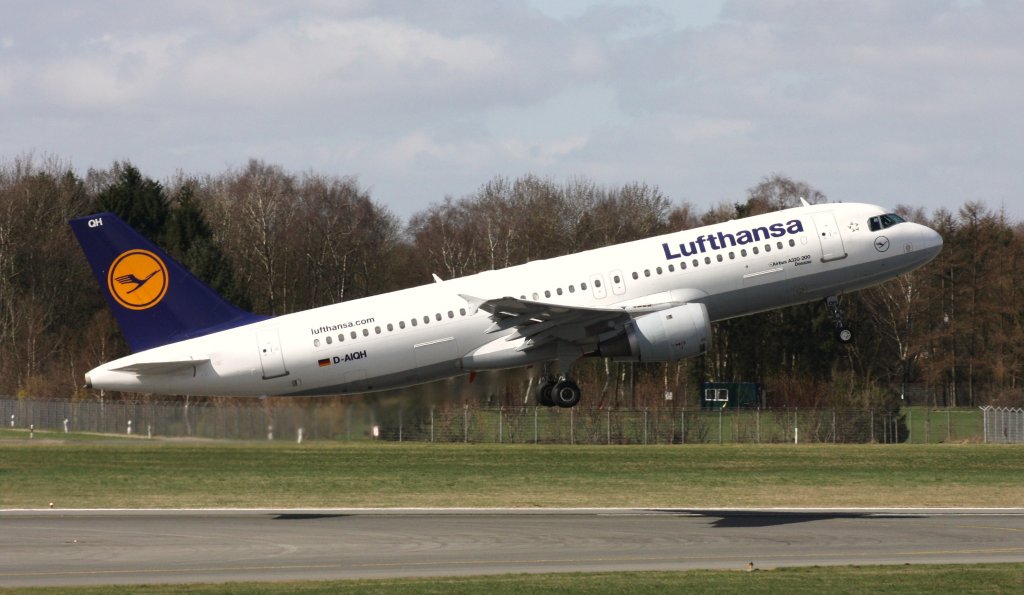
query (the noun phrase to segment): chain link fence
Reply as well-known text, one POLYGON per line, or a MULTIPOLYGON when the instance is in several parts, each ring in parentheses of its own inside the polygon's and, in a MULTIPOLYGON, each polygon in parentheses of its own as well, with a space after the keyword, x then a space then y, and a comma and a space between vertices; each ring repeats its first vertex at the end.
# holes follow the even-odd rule
POLYGON ((981 408, 984 418, 984 443, 1024 443, 1024 409, 1018 408, 985 406, 981 408))
MULTIPOLYGON (((611 410, 528 407, 482 408, 470 406, 409 407, 407 403, 386 405, 351 399, 228 399, 220 401, 155 400, 143 402, 88 400, 74 401, 0 398, 0 423, 7 428, 157 437, 250 440, 372 440, 434 442, 548 444, 683 444, 708 443, 915 443, 981 440, 982 428, 970 411, 941 411, 917 408, 898 412, 855 409, 716 409, 611 410)), ((1024 414, 1006 414, 990 427, 986 411, 985 436, 1018 436, 1024 431, 1024 414)))

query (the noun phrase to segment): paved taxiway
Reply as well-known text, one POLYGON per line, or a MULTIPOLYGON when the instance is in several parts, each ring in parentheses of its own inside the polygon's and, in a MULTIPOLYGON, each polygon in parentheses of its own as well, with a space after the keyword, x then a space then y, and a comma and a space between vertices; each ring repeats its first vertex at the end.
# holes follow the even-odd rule
POLYGON ((761 568, 801 565, 902 563, 1024 562, 1024 509, 1000 510, 901 509, 889 510, 753 510, 642 509, 486 510, 384 510, 0 511, 0 586, 22 586, 330 579, 536 572, 717 568, 744 569, 749 561, 761 568))

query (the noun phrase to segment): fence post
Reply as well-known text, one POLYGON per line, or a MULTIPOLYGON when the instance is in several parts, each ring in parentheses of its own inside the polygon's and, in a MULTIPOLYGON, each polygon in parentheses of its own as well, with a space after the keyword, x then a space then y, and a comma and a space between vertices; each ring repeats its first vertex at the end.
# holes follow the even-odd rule
POLYGON ((503 444, 503 407, 500 407, 499 410, 499 444, 503 444))
POLYGON ((756 431, 755 435, 756 443, 760 444, 760 427, 759 418, 760 408, 755 410, 755 417, 756 431))
POLYGON ((648 442, 648 438, 647 434, 648 430, 648 413, 647 409, 644 409, 644 415, 643 442, 645 446, 648 442))
POLYGON ((685 444, 685 405, 681 412, 681 444, 685 444))
POLYGON ((833 444, 837 444, 837 434, 836 411, 834 407, 832 418, 832 424, 833 444))
POLYGON ((538 442, 538 408, 539 407, 535 406, 534 411, 534 441, 536 445, 538 442))
POLYGON ((720 444, 723 444, 724 439, 723 435, 722 408, 719 408, 718 413, 719 413, 718 417, 719 441, 720 444))
POLYGON ((430 409, 430 442, 433 443, 434 441, 434 406, 432 405, 430 409))
POLYGON ((469 421, 468 405, 464 405, 464 443, 468 443, 468 431, 469 421))
POLYGON ((606 412, 606 430, 607 444, 609 445, 611 444, 610 435, 610 408, 606 412))

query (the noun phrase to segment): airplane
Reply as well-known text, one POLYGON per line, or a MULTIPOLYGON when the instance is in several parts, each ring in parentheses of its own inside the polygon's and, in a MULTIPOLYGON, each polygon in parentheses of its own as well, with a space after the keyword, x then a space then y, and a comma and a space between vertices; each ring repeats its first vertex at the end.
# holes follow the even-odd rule
POLYGON ((290 396, 343 395, 393 389, 484 371, 538 365, 558 368, 537 389, 537 404, 570 408, 581 402, 581 390, 570 374, 575 362, 584 357, 608 357, 617 361, 670 362, 703 354, 709 346, 711 322, 824 299, 841 343, 854 339, 839 306, 839 295, 883 282, 923 266, 938 255, 944 242, 938 233, 877 206, 857 203, 809 204, 801 198, 802 206, 448 280, 434 276, 435 283, 274 317, 260 316, 235 307, 112 213, 99 213, 69 221, 132 353, 92 369, 85 376, 86 388, 198 396, 290 396))

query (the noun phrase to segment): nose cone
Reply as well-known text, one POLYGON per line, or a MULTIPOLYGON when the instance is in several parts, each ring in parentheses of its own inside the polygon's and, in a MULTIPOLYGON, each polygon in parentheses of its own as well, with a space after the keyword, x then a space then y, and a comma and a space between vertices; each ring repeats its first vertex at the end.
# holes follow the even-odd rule
POLYGON ((936 231, 926 226, 918 224, 914 224, 916 228, 911 241, 906 245, 906 252, 912 252, 919 256, 922 264, 930 261, 938 255, 943 246, 943 239, 936 231))

